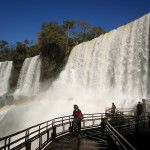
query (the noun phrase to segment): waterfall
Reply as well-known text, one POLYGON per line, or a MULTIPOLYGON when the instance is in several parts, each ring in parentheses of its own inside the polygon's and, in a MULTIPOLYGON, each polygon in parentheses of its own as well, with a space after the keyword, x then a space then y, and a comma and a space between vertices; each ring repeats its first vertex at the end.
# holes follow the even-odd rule
POLYGON ((7 93, 9 85, 9 79, 11 75, 11 72, 13 64, 12 61, 3 61, 5 62, 0 62, 0 96, 1 96, 7 93))
POLYGON ((17 88, 14 94, 15 98, 17 96, 28 96, 28 97, 37 95, 38 91, 39 93, 40 76, 40 70, 41 62, 40 55, 38 55, 33 57, 27 58, 26 58, 21 69, 21 70, 18 81, 17 86, 17 88))
MULTIPOLYGON (((111 107, 111 103, 115 102, 117 108, 133 108, 140 98, 145 98, 149 97, 150 91, 150 40, 150 14, 148 14, 128 24, 118 28, 90 41, 82 43, 74 47, 70 55, 66 66, 62 72, 61 72, 59 77, 48 90, 45 94, 39 95, 39 102, 17 107, 8 111, 7 113, 0 122, 0 137, 2 137, 26 128, 30 126, 53 118, 72 114, 73 106, 74 104, 78 104, 83 113, 88 114, 88 113, 105 112, 105 107, 111 107)), ((24 63, 19 77, 17 89, 15 94, 28 95, 34 93, 33 87, 39 87, 40 61, 39 55, 31 58, 27 58, 24 63), (36 86, 34 85, 35 77, 37 82, 36 86)))
POLYGON ((121 93, 127 96, 134 97, 149 97, 150 91, 150 62, 149 60, 150 56, 149 51, 150 53, 150 14, 148 14, 128 24, 111 31, 99 37, 87 42, 82 43, 74 47, 70 55, 68 62, 64 71, 60 75, 60 79, 56 82, 60 84, 64 84, 68 83, 72 87, 78 87, 80 86, 86 89, 91 90, 98 91, 100 95, 104 92, 108 94, 111 91, 116 91, 117 94, 121 93))

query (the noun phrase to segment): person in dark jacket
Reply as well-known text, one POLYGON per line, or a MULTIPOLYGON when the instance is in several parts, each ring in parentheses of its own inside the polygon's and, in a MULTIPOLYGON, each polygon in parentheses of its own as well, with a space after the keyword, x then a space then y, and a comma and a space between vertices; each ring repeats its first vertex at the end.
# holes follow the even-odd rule
POLYGON ((73 130, 75 134, 80 134, 81 130, 81 121, 79 117, 82 112, 81 111, 78 106, 78 105, 75 104, 74 106, 73 115, 74 116, 73 121, 73 130))
POLYGON ((143 106, 141 102, 140 104, 140 100, 137 105, 137 117, 138 117, 142 114, 143 110, 143 106))
POLYGON ((114 117, 114 115, 116 110, 116 106, 115 106, 114 102, 112 102, 111 113, 114 117))

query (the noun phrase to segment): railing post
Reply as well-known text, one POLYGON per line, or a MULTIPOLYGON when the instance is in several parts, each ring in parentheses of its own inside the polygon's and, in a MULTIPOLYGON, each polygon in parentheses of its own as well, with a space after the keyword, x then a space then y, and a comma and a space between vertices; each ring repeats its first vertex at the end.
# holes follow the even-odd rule
POLYGON ((10 150, 10 146, 11 136, 8 141, 8 150, 10 150))
POLYGON ((47 128, 47 144, 49 140, 49 130, 47 128))
POLYGON ((93 115, 92 113, 92 126, 94 126, 94 122, 93 115))
POLYGON ((56 126, 55 125, 51 128, 53 129, 52 136, 52 141, 54 141, 56 137, 56 126))
POLYGON ((85 128, 85 116, 82 122, 83 122, 83 128, 85 128))
POLYGON ((101 130, 101 134, 105 133, 104 132, 104 118, 101 118, 100 128, 101 130))
POLYGON ((63 116, 62 119, 62 128, 63 132, 65 132, 65 128, 63 120, 63 116))
POLYGON ((69 129, 69 133, 72 133, 73 131, 73 124, 69 116, 69 125, 70 123, 69 129))
POLYGON ((148 113, 148 125, 150 128, 150 113, 148 113))
MULTIPOLYGON (((7 144, 7 139, 6 137, 4 144, 6 146, 7 144)), ((6 150, 6 148, 5 146, 4 150, 6 150)))
POLYGON ((31 142, 29 138, 26 142, 26 150, 31 150, 31 142))
POLYGON ((41 140, 42 137, 40 131, 40 125, 39 128, 39 149, 41 148, 42 142, 42 138, 41 140))
POLYGON ((106 117, 102 118, 101 119, 101 125, 100 123, 101 127, 101 135, 103 135, 106 127, 106 123, 107 119, 106 117))
POLYGON ((48 121, 46 124, 46 128, 47 132, 46 130, 47 134, 47 144, 49 140, 49 132, 48 125, 48 121))
POLYGON ((124 122, 124 116, 123 112, 120 112, 121 120, 122 125, 124 122))
POLYGON ((26 139, 25 137, 26 142, 25 149, 27 150, 31 150, 31 142, 29 138, 29 130, 27 130, 26 133, 26 139))

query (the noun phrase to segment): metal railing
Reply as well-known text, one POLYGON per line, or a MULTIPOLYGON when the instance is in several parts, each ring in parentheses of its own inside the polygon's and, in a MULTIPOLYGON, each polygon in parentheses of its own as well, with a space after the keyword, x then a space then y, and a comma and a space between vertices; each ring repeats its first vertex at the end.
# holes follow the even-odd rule
MULTIPOLYGON (((24 150, 22 149, 29 150, 39 150, 44 148, 48 143, 52 142, 55 138, 63 135, 70 132, 69 131, 69 130, 72 125, 73 117, 71 116, 62 116, 64 117, 55 118, 51 120, 41 123, 26 129, 21 131, 14 134, 12 134, 2 138, 0 138, 0 150, 24 150)), ((90 128, 95 126, 99 126, 101 121, 102 120, 100 119, 105 117, 105 113, 96 113, 94 114, 84 114, 84 119, 82 122, 82 129, 90 128)))
POLYGON ((127 135, 132 135, 130 134, 134 133, 138 134, 140 129, 144 131, 147 127, 148 129, 150 125, 150 113, 148 112, 142 113, 142 115, 138 117, 131 114, 131 116, 127 115, 126 116, 127 111, 125 111, 125 116, 122 112, 120 116, 116 116, 118 115, 111 117, 111 118, 108 122, 107 120, 106 127, 107 131, 108 139, 111 139, 115 145, 115 150, 135 150, 135 148, 122 136, 127 135))
POLYGON ((107 120, 106 126, 108 135, 109 135, 114 142, 116 146, 116 149, 121 150, 137 150, 121 135, 107 120))
MULTIPOLYGON (((71 130, 73 118, 73 116, 69 115, 71 116, 65 116, 53 119, 36 125, 21 131, 14 134, 9 135, 0 139, 0 150, 42 150, 46 145, 51 143, 54 139, 65 134, 69 133, 71 130)), ((106 113, 95 113, 93 114, 84 114, 84 118, 81 123, 81 128, 84 129, 96 127, 101 127, 101 121, 104 120, 106 121, 105 128, 106 126, 107 135, 113 140, 117 147, 122 149, 123 150, 135 150, 135 148, 123 137, 124 133, 128 133, 129 134, 137 131, 137 125, 145 125, 149 123, 150 121, 150 115, 147 113, 138 120, 134 118, 136 117, 134 116, 129 116, 121 114, 116 116, 110 116, 108 117, 106 113)))

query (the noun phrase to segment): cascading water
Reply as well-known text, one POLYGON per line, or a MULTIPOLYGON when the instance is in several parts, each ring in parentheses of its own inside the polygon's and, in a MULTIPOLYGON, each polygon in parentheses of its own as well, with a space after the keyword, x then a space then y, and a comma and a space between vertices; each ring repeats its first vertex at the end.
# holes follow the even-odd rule
POLYGON ((13 64, 12 61, 7 61, 3 62, 0 62, 0 96, 1 96, 7 93, 8 91, 9 83, 9 79, 11 75, 11 72, 13 64))
MULTIPOLYGON (((105 107, 111 107, 111 103, 114 101, 117 107, 126 107, 130 108, 134 106, 141 97, 149 98, 150 84, 150 63, 149 59, 150 55, 150 13, 124 26, 118 28, 88 42, 85 42, 75 46, 71 53, 67 64, 65 68, 61 73, 60 76, 43 96, 43 93, 39 99, 43 100, 35 104, 31 104, 11 109, 0 122, 0 137, 7 135, 49 119, 60 116, 67 115, 71 115, 73 104, 78 104, 83 113, 87 113, 104 112, 105 107)), ((26 71, 21 70, 20 78, 18 84, 18 93, 26 93, 32 89, 29 83, 32 82, 33 76, 32 78, 27 74, 31 74, 34 69, 27 70, 30 60, 27 59, 23 67, 26 71), (28 82, 23 82, 23 80, 27 80, 28 82)))
POLYGON ((35 56, 30 58, 26 58, 23 64, 19 78, 16 91, 15 90, 14 97, 21 96, 28 96, 28 97, 32 96, 37 95, 38 91, 39 93, 40 76, 40 72, 41 60, 39 55, 37 56, 35 56))
POLYGON ((150 14, 148 14, 130 23, 115 30, 109 32, 96 38, 91 41, 82 43, 77 46, 72 50, 69 60, 65 69, 61 75, 61 81, 58 82, 59 84, 63 82, 66 83, 70 83, 71 86, 82 86, 83 88, 87 88, 91 90, 98 91, 100 94, 104 92, 108 94, 112 90, 130 97, 142 97, 146 98, 149 97, 150 91, 150 59, 149 61, 150 53, 149 55, 150 49, 150 14))

